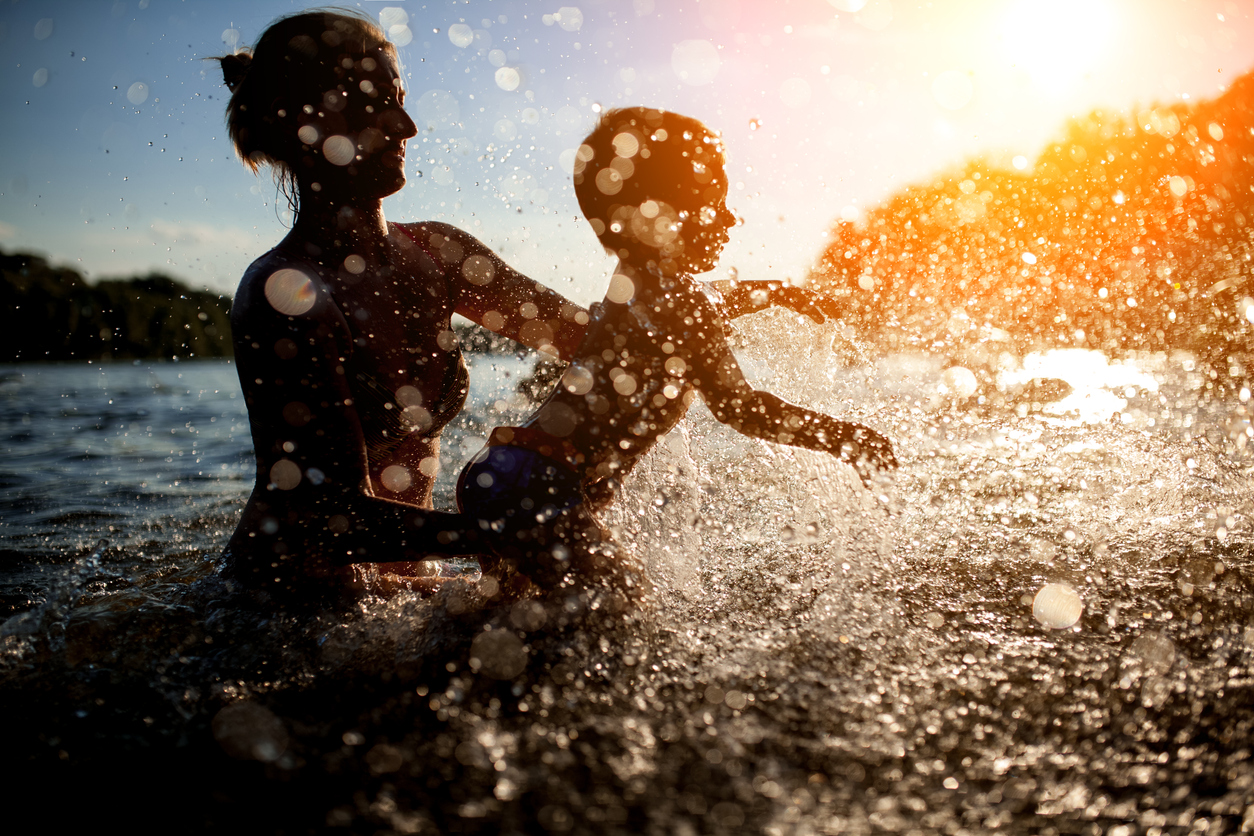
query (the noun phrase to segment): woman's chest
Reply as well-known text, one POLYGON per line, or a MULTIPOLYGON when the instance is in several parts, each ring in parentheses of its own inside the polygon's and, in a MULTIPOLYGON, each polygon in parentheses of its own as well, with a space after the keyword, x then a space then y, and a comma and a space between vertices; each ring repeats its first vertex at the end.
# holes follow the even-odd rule
POLYGON ((348 325, 353 344, 351 361, 355 367, 377 377, 394 379, 399 383, 414 378, 444 378, 444 369, 460 363, 459 344, 451 326, 453 305, 441 282, 431 282, 415 287, 384 281, 345 288, 336 295, 336 301, 348 325))

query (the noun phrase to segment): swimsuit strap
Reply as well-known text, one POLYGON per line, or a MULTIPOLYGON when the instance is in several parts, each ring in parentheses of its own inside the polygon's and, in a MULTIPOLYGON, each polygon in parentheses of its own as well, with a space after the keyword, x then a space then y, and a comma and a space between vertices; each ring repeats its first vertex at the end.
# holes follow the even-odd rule
POLYGON ((444 262, 435 255, 431 250, 428 244, 424 244, 421 240, 413 235, 401 224, 392 224, 397 229, 414 243, 434 262, 439 266, 444 262))

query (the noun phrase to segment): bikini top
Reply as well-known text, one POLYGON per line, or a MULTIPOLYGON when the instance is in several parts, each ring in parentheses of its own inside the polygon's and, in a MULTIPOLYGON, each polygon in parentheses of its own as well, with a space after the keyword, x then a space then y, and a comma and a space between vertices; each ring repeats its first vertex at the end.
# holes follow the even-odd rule
MULTIPOLYGON (((429 438, 438 436, 442 430, 463 408, 469 388, 469 374, 459 347, 455 346, 449 351, 456 356, 446 365, 444 377, 437 391, 432 393, 423 390, 421 403, 399 402, 395 392, 375 377, 364 372, 357 372, 353 386, 356 404, 369 457, 376 461, 388 459, 406 438, 417 432, 429 438)), ((400 225, 394 225, 417 245, 437 265, 443 263, 421 242, 400 225)))

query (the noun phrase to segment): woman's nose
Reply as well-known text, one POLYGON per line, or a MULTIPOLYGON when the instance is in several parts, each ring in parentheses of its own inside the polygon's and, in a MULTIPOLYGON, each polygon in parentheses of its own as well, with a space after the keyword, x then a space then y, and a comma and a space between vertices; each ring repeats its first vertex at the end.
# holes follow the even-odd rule
POLYGON ((380 120, 384 132, 394 139, 404 140, 417 135, 417 126, 403 108, 397 107, 384 112, 380 120))
POLYGON ((400 133, 401 138, 406 139, 415 136, 418 132, 417 127, 415 123, 405 110, 401 107, 400 112, 402 119, 402 129, 400 133))

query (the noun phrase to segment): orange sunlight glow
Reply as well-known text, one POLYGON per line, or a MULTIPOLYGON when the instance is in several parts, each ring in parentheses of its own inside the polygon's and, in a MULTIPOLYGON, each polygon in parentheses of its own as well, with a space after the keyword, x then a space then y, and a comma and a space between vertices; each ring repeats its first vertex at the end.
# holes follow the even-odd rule
POLYGON ((1000 39, 1005 58, 1016 68, 1028 74, 1034 83, 1047 92, 1062 93, 1096 66, 1110 49, 1117 22, 1114 11, 1106 0, 1016 0, 1007 11, 1000 24, 1000 39))

